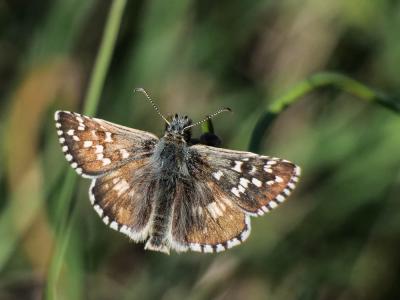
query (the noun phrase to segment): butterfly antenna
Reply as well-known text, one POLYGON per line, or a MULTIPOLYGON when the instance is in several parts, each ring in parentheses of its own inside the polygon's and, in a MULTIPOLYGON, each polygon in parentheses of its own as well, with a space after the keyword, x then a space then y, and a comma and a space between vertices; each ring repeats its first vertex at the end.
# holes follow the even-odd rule
POLYGON ((139 92, 144 94, 145 96, 150 102, 155 110, 168 125, 170 125, 170 123, 164 116, 160 111, 159 108, 153 101, 147 93, 143 88, 136 88, 135 87, 134 92, 139 92))
POLYGON ((221 113, 226 112, 231 112, 233 111, 229 108, 222 108, 220 109, 214 113, 210 115, 209 115, 204 119, 188 126, 183 129, 183 131, 201 124, 202 123, 207 121, 213 118, 221 113))

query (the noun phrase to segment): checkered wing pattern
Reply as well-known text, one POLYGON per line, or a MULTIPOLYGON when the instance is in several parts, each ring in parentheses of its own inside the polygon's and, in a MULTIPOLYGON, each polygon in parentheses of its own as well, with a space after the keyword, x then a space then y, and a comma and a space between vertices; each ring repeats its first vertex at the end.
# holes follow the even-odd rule
POLYGON ((67 160, 77 173, 84 177, 93 178, 115 169, 133 160, 140 160, 150 156, 158 139, 156 136, 150 133, 129 128, 96 118, 92 118, 75 113, 66 111, 56 111, 55 116, 57 131, 62 149, 67 160))
POLYGON ((175 201, 174 213, 171 231, 172 233, 172 247, 179 251, 185 251, 189 249, 193 251, 202 252, 219 252, 237 245, 246 240, 250 233, 250 217, 243 212, 232 200, 230 196, 223 192, 219 185, 210 181, 208 182, 197 182, 192 186, 185 185, 178 190, 178 194, 175 201), (187 205, 188 201, 191 204, 187 205))
POLYGON ((197 186, 189 187, 185 196, 178 198, 184 198, 191 194, 191 206, 187 207, 177 201, 175 210, 172 234, 175 238, 176 248, 181 249, 189 248, 194 251, 209 252, 219 252, 239 244, 245 240, 250 234, 250 216, 259 216, 275 208, 287 198, 295 187, 300 175, 300 168, 289 161, 267 156, 262 156, 248 152, 234 151, 202 145, 196 145, 189 148, 198 156, 199 163, 196 168, 197 186), (195 190, 198 196, 194 195, 190 190, 195 190), (193 223, 195 226, 186 226, 193 223))
POLYGON ((158 139, 155 135, 142 131, 129 128, 96 118, 92 118, 75 113, 64 111, 56 111, 55 116, 56 126, 60 144, 67 160, 77 173, 85 177, 93 178, 89 193, 91 203, 105 224, 113 229, 129 236, 132 240, 141 241, 146 239, 151 224, 150 219, 153 203, 151 193, 152 189, 150 181, 149 161, 158 139))
POLYGON ((111 228, 124 234, 136 242, 143 241, 147 238, 151 224, 151 214, 154 206, 153 195, 154 190, 153 185, 155 181, 151 181, 151 173, 149 169, 149 158, 139 160, 135 160, 131 161, 117 169, 93 180, 89 192, 90 200, 94 208, 105 224, 111 228))

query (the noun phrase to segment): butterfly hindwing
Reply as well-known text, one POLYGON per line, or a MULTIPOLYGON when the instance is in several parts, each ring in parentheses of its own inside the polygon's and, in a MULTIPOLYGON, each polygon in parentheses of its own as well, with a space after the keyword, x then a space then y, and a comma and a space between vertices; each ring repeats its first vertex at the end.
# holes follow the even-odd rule
POLYGON ((131 161, 119 168, 93 180, 89 192, 91 202, 94 208, 105 224, 118 231, 129 236, 133 241, 143 241, 147 238, 151 222, 151 215, 154 204, 152 197, 154 190, 151 179, 149 175, 149 159, 145 158, 139 160, 131 161))
POLYGON ((185 187, 180 186, 181 193, 178 193, 175 201, 174 212, 171 231, 172 235, 172 247, 179 251, 185 251, 189 249, 198 252, 220 252, 237 245, 246 240, 250 233, 250 218, 222 191, 218 185, 212 182, 202 182, 197 181, 185 187))
POLYGON ((92 118, 75 113, 64 111, 57 111, 55 114, 56 127, 62 149, 67 160, 77 173, 85 177, 95 177, 118 167, 124 164, 129 160, 147 157, 152 154, 153 149, 158 140, 156 136, 150 133, 122 126, 96 118, 92 118))

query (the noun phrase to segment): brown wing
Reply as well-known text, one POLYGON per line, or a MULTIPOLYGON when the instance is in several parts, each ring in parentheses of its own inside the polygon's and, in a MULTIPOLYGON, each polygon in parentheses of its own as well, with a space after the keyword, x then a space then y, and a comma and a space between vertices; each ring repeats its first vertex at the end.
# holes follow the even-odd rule
POLYGON ((290 193, 294 188, 300 174, 300 168, 289 161, 263 156, 248 152, 234 151, 201 145, 190 146, 191 161, 189 170, 191 180, 183 181, 177 188, 171 234, 171 246, 178 251, 190 250, 205 252, 219 252, 239 244, 249 236, 251 228, 250 223, 250 216, 258 216, 278 206, 290 193))
POLYGON ((156 136, 150 133, 126 127, 108 122, 100 119, 92 118, 75 113, 64 111, 57 111, 55 114, 56 127, 62 149, 67 160, 75 170, 76 172, 84 177, 95 177, 114 169, 126 163, 127 161, 141 159, 150 156, 154 147, 158 140, 156 136))
POLYGON ((204 168, 203 172, 207 174, 209 180, 213 182, 245 212, 253 216, 261 215, 276 207, 286 199, 294 189, 299 178, 300 174, 300 167, 286 160, 272 157, 258 155, 253 153, 216 148, 202 145, 195 145, 190 148, 200 155, 204 168))
POLYGON ((153 209, 153 189, 151 178, 149 178, 149 159, 146 158, 141 160, 132 161, 119 168, 93 180, 89 192, 91 202, 95 210, 102 219, 104 223, 113 229, 127 235, 134 241, 143 241, 147 238, 150 225, 151 214, 153 209))
POLYGON ((185 184, 177 185, 177 195, 175 202, 171 233, 171 247, 178 251, 185 251, 189 249, 193 251, 202 252, 219 252, 237 245, 246 240, 250 233, 250 217, 243 212, 236 204, 232 202, 230 196, 225 194, 216 184, 210 181, 208 182, 195 181, 192 186, 185 184))

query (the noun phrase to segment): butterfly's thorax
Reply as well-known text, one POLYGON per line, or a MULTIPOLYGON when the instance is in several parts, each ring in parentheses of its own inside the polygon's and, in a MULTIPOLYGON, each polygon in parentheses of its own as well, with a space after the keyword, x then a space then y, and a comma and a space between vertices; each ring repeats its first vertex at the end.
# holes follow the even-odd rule
POLYGON ((190 175, 188 170, 187 163, 190 154, 189 149, 185 140, 178 136, 174 136, 167 133, 159 142, 156 146, 151 161, 157 188, 157 192, 154 196, 153 224, 151 230, 151 235, 153 246, 162 246, 164 242, 168 239, 168 233, 171 227, 173 208, 173 203, 176 193, 176 186, 188 179, 190 175))

